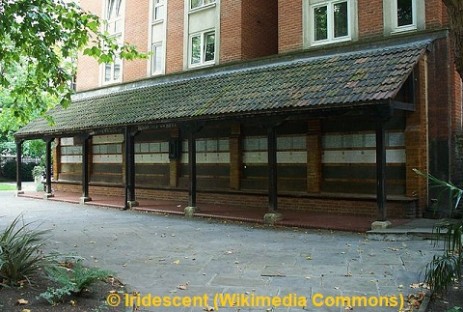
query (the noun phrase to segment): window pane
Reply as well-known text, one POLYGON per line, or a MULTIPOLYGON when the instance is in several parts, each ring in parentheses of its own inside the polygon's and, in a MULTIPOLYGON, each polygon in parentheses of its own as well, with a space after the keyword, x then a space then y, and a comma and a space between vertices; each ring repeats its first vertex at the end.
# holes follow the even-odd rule
POLYGON ((204 5, 206 5, 211 3, 215 3, 217 1, 213 0, 204 0, 204 5))
POLYGON ((159 20, 164 18, 164 0, 157 0, 154 2, 153 9, 153 20, 159 20))
POLYGON ((336 38, 341 37, 348 36, 348 13, 347 2, 343 2, 335 4, 334 5, 334 37, 336 38))
POLYGON ((192 37, 191 44, 191 64, 199 64, 201 60, 201 41, 199 36, 194 36, 196 37, 192 37))
POLYGON ((190 0, 191 2, 191 9, 199 7, 202 5, 202 0, 190 0))
POLYGON ((116 20, 114 23, 114 32, 112 33, 116 34, 122 32, 122 20, 116 20))
POLYGON ((206 45, 205 46, 205 61, 212 61, 216 58, 214 57, 215 53, 215 33, 207 33, 209 34, 205 34, 205 41, 206 45))
POLYGON ((155 7, 154 18, 154 20, 158 20, 163 19, 164 15, 164 6, 160 5, 162 6, 159 6, 155 7))
POLYGON ((318 7, 314 8, 314 31, 315 39, 316 41, 321 40, 323 40, 327 39, 328 35, 327 26, 327 6, 321 6, 323 7, 318 7))
POLYGON ((153 73, 160 72, 161 70, 162 61, 163 57, 162 52, 162 45, 158 43, 157 44, 153 44, 152 50, 153 54, 152 59, 152 71, 153 73))
POLYGON ((397 0, 397 20, 398 26, 402 26, 411 25, 413 24, 413 11, 412 4, 413 0, 397 0))
POLYGON ((114 64, 114 75, 113 79, 115 80, 119 80, 120 78, 120 74, 121 64, 120 60, 116 60, 114 64))
POLYGON ((111 66, 112 68, 111 64, 105 64, 104 71, 105 82, 107 82, 111 80, 111 66))

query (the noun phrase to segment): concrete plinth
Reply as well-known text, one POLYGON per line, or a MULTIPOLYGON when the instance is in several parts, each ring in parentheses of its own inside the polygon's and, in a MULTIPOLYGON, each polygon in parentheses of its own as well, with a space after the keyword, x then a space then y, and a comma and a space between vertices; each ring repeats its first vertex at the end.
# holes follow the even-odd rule
POLYGON ((18 190, 20 191, 16 191, 15 194, 17 196, 25 194, 24 193, 24 191, 22 190, 18 190))
POLYGON ((43 196, 44 199, 46 199, 54 197, 55 196, 51 193, 45 193, 43 196))
POLYGON ((371 225, 371 229, 373 230, 377 230, 389 228, 391 226, 391 222, 389 221, 374 221, 371 225))
POLYGON ((283 219, 283 215, 280 213, 274 212, 270 212, 265 214, 263 220, 264 218, 264 223, 268 225, 273 225, 276 224, 274 223, 283 219))
POLYGON ((194 215, 198 210, 198 208, 196 207, 185 207, 184 211, 185 215, 185 217, 190 218, 192 218, 194 215))
POLYGON ((139 206, 139 202, 137 201, 128 201, 127 204, 127 209, 133 209, 135 207, 139 206))
POLYGON ((81 205, 85 204, 85 203, 90 201, 93 200, 89 197, 80 197, 79 202, 81 205))

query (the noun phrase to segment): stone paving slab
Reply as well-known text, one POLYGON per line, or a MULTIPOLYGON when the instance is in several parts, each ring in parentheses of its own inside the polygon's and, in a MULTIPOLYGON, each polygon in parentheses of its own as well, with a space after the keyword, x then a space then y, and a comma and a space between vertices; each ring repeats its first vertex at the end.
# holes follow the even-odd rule
MULTIPOLYGON (((429 241, 415 238, 402 242, 369 240, 366 234, 298 229, 271 228, 246 224, 224 223, 201 219, 188 219, 178 216, 166 216, 57 202, 14 197, 12 192, 0 192, 0 227, 3 228, 21 213, 26 221, 35 221, 39 227, 52 229, 47 242, 47 249, 84 257, 88 265, 100 267, 114 271, 120 279, 142 295, 163 296, 201 296, 206 294, 210 300, 217 295, 232 295, 250 297, 254 295, 282 298, 291 294, 307 299, 307 306, 280 306, 270 310, 272 306, 224 305, 219 311, 345 311, 344 307, 314 306, 314 299, 329 299, 333 296, 398 296, 418 292, 408 286, 412 283, 421 281, 423 267, 432 257, 437 248, 429 241), (187 285, 185 290, 178 289, 178 285, 187 285)), ((145 307, 140 311, 202 311, 204 307, 166 307, 156 309, 145 307)), ((397 307, 362 308, 357 306, 354 311, 398 311, 397 307)))

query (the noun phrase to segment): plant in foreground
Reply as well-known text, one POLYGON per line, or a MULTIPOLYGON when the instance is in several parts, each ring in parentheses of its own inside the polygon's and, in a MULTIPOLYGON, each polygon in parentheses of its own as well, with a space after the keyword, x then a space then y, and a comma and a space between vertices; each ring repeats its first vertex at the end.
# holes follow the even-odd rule
POLYGON ((46 268, 48 278, 57 284, 57 287, 50 287, 38 296, 46 300, 51 304, 54 305, 63 300, 64 297, 71 295, 80 295, 93 284, 98 281, 104 280, 111 276, 111 272, 97 268, 85 267, 82 263, 82 261, 78 261, 72 264, 64 266, 60 265, 52 266, 46 268))
MULTIPOLYGON (((427 264, 425 272, 425 280, 429 285, 432 291, 436 293, 444 293, 455 280, 459 280, 461 277, 463 261, 463 247, 462 243, 463 227, 463 220, 461 217, 457 219, 444 219, 436 224, 433 230, 436 244, 443 241, 444 245, 444 251, 442 255, 435 255, 430 263, 427 264)), ((429 174, 425 174, 415 169, 414 171, 418 174, 428 178, 434 187, 439 188, 443 191, 447 191, 452 199, 454 203, 449 214, 451 217, 457 209, 458 210, 460 202, 463 197, 463 190, 452 183, 440 180, 429 174)))
POLYGON ((37 271, 48 264, 49 256, 43 254, 41 250, 44 244, 44 235, 50 230, 39 230, 36 228, 31 229, 31 223, 25 223, 19 215, 0 233, 0 283, 4 285, 17 286, 21 281, 25 280, 30 281, 31 276, 37 273, 37 271))

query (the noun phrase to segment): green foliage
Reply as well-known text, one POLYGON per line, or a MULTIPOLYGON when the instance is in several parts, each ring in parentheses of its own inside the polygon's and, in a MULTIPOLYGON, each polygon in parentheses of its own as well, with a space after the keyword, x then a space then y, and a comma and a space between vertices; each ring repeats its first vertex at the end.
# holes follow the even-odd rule
POLYGON ((40 268, 44 266, 48 259, 41 251, 43 245, 44 235, 49 231, 45 230, 30 229, 32 223, 24 223, 19 216, 0 233, 0 277, 2 284, 16 286, 21 280, 29 280, 40 268))
POLYGON ((46 145, 45 141, 41 140, 28 140, 23 143, 22 148, 22 155, 25 156, 41 158, 45 155, 46 145))
POLYGON ((75 60, 79 51, 95 58, 101 63, 113 62, 116 57, 129 60, 136 58, 146 57, 146 55, 138 52, 133 45, 119 46, 114 38, 104 31, 99 18, 95 15, 81 9, 75 1, 53 0, 17 0, 15 1, 0 1, 0 105, 2 109, 0 116, 0 125, 3 131, 23 125, 33 118, 40 116, 47 117, 46 112, 57 105, 65 107, 69 105, 72 92, 71 82, 75 74, 76 68, 75 60))
POLYGON ((461 255, 449 252, 447 252, 442 255, 434 255, 434 256, 431 262, 427 264, 425 273, 426 283, 431 286, 432 290, 437 293, 441 293, 445 292, 452 283, 461 275, 461 255))
MULTIPOLYGON (((3 177, 4 177, 11 180, 16 180, 16 161, 9 161, 4 164, 2 172, 3 177)), ((23 163, 21 166, 21 180, 24 181, 33 181, 32 171, 34 167, 38 165, 37 163, 23 163)))
POLYGON ((446 310, 446 312, 463 312, 463 308, 458 306, 454 306, 453 308, 446 310))
POLYGON ((51 280, 59 285, 58 287, 47 288, 47 291, 38 296, 48 301, 49 303, 54 305, 63 300, 64 297, 72 294, 79 295, 94 283, 108 278, 111 274, 110 272, 97 268, 92 268, 83 266, 82 261, 78 261, 70 266, 53 266, 46 268, 47 275, 51 280))
MULTIPOLYGON (((435 237, 435 245, 443 241, 444 247, 444 251, 442 255, 435 255, 430 263, 426 266, 425 275, 425 280, 435 293, 444 293, 454 281, 461 279, 461 271, 463 263, 463 247, 462 243, 463 227, 463 220, 461 217, 458 219, 444 219, 436 224, 433 230, 435 237)), ((460 203, 463 195, 463 189, 460 188, 449 182, 443 181, 429 174, 426 174, 414 169, 416 173, 429 179, 433 187, 439 188, 444 192, 449 191, 454 204, 453 205, 449 215, 453 215, 456 210, 460 207, 460 203)))
POLYGON ((39 166, 34 166, 32 170, 32 175, 34 178, 37 177, 41 177, 43 174, 45 170, 45 167, 43 166, 37 165, 39 166))

